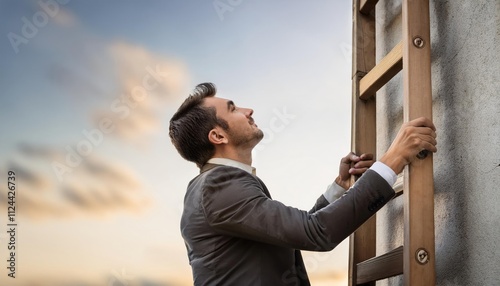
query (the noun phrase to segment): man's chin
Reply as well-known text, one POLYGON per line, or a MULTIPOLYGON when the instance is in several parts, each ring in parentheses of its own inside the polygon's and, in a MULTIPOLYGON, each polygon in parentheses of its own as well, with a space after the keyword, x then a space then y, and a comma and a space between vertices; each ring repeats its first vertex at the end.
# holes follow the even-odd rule
POLYGON ((256 133, 254 137, 251 141, 252 148, 254 148, 257 144, 261 142, 264 137, 264 135, 263 131, 259 129, 257 133, 256 133))
POLYGON ((258 141, 257 143, 261 141, 264 137, 264 134, 262 130, 260 129, 259 128, 257 134, 256 139, 257 137, 258 141))

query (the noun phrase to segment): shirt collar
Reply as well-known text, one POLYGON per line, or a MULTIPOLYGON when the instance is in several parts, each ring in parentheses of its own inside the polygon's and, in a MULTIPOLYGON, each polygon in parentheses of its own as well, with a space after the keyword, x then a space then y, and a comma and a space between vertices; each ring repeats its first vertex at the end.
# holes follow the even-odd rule
POLYGON ((234 167, 241 169, 251 174, 255 175, 257 170, 253 167, 249 165, 230 159, 226 158, 212 158, 207 161, 207 163, 222 165, 234 167))

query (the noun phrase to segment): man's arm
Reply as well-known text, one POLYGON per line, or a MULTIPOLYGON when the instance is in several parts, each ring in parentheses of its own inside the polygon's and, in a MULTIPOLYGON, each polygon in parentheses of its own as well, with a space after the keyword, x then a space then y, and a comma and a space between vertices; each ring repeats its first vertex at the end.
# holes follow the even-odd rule
MULTIPOLYGON (((308 250, 330 250, 343 240, 381 208, 394 194, 392 188, 386 180, 376 172, 368 169, 343 197, 312 214, 287 206, 267 198, 263 193, 261 187, 255 178, 249 174, 236 168, 226 167, 220 167, 215 169, 203 188, 202 203, 204 213, 210 225, 220 233, 277 245, 285 247, 308 250)), ((396 174, 402 171, 403 167, 415 160, 417 154, 422 150, 436 151, 435 128, 430 119, 420 118, 404 124, 386 154, 382 156, 380 161, 392 169, 396 174)))
POLYGON ((236 168, 226 167, 218 167, 209 174, 203 187, 202 204, 205 215, 211 227, 222 234, 243 238, 290 248, 321 251, 331 250, 363 223, 385 204, 395 193, 383 178, 373 171, 367 171, 358 181, 344 196, 313 214, 291 207, 286 206, 280 202, 272 200, 265 196, 257 180, 249 174, 236 168))

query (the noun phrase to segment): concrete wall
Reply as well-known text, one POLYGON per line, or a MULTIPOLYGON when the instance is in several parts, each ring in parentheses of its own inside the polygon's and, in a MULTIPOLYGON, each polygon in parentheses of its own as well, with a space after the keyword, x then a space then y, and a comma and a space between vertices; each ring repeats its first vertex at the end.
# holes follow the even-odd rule
MULTIPOLYGON (((500 285, 500 87, 500 0, 430 0, 433 102, 434 121, 438 129, 438 152, 434 157, 436 266, 437 285, 500 285)), ((377 93, 378 155, 386 151, 402 122, 402 79, 401 73, 377 93)), ((401 0, 380 0, 376 10, 377 26, 377 59, 379 60, 401 40, 401 0)), ((377 219, 378 255, 403 244, 403 202, 401 196, 380 212, 377 219)), ((378 285, 402 285, 402 276, 378 282, 378 285)))

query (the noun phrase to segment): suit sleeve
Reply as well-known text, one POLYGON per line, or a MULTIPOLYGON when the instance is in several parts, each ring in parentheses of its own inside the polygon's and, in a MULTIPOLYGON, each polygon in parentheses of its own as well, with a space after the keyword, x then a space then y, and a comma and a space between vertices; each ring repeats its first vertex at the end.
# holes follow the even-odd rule
MULTIPOLYGON (((322 251, 331 250, 360 226, 394 196, 394 191, 383 178, 373 171, 369 170, 339 199, 311 213, 287 206, 278 201, 270 199, 263 193, 262 187, 253 176, 239 169, 230 167, 218 167, 207 176, 202 192, 202 203, 203 211, 209 224, 219 233, 286 247, 305 250, 322 251)), ((325 201, 316 202, 319 207, 325 204, 326 199, 319 197, 325 201)))
POLYGON ((325 195, 321 195, 317 200, 315 204, 312 209, 307 213, 312 214, 321 209, 325 207, 329 204, 328 200, 323 196, 325 195))
POLYGON ((315 205, 313 207, 309 212, 311 214, 321 209, 342 196, 346 191, 346 190, 334 182, 330 185, 329 185, 325 193, 318 198, 315 205))

